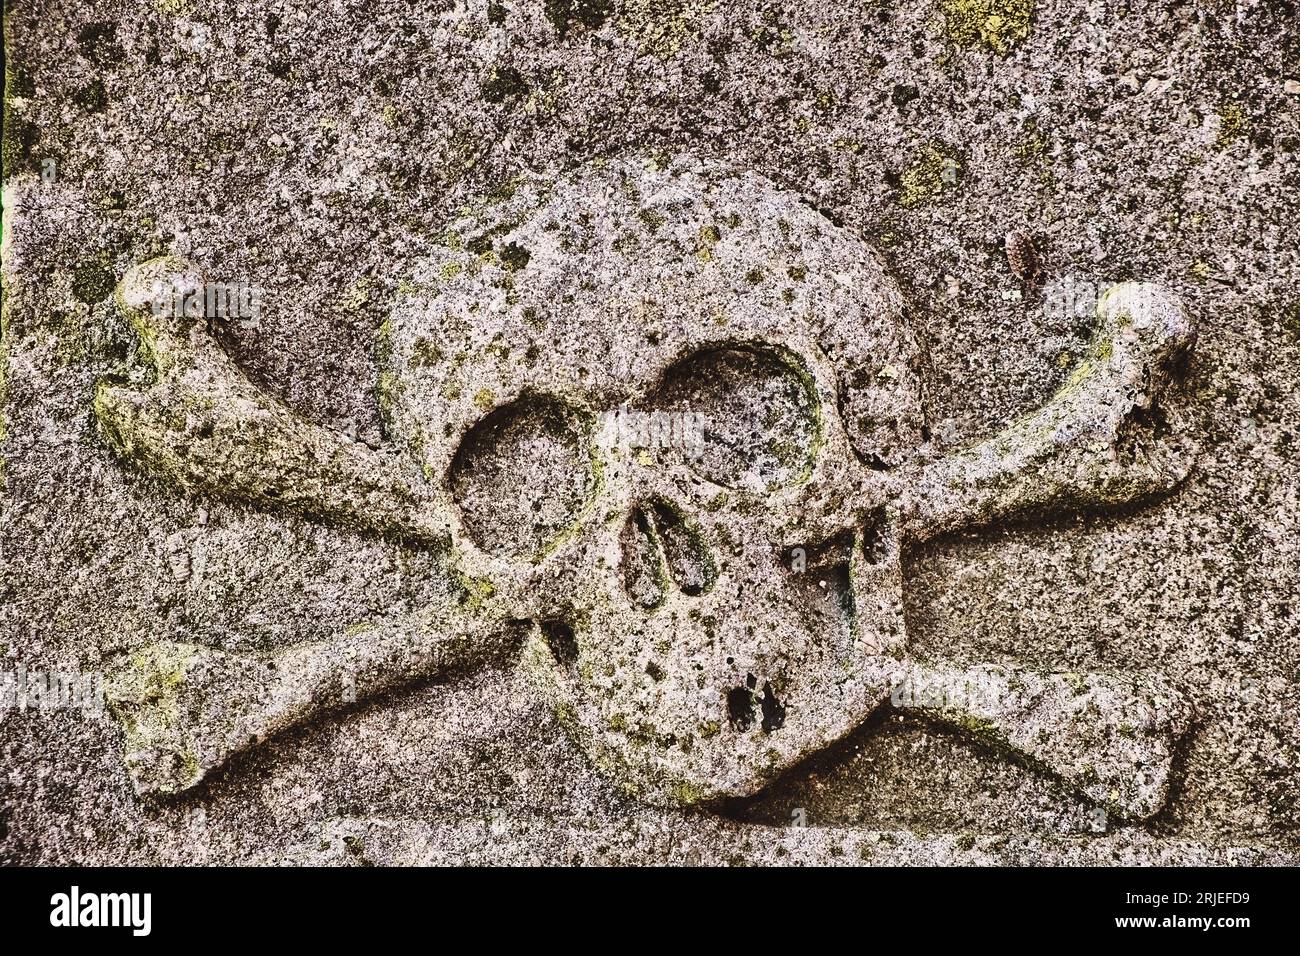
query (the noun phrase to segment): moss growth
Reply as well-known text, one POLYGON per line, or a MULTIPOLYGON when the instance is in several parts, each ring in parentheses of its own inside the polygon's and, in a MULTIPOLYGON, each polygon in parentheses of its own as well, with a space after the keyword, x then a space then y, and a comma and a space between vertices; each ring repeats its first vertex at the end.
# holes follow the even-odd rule
POLYGON ((1035 5, 1034 0, 941 0, 940 9, 945 19, 945 34, 949 40, 959 46, 971 48, 981 46, 999 55, 1007 55, 1013 47, 1029 35, 1032 17, 1035 5))
POLYGON ((923 146, 916 161, 902 174, 900 185, 899 204, 905 208, 914 208, 930 203, 957 185, 963 172, 963 165, 955 150, 941 143, 933 142, 923 146))

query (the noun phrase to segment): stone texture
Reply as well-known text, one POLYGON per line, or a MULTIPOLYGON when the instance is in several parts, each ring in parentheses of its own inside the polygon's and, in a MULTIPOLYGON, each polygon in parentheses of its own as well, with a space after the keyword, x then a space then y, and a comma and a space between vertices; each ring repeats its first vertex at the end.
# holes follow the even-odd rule
POLYGON ((1298 41, 1292 3, 1194 4, 1133 12, 1051 3, 784 4, 488 3, 409 10, 190 1, 115 16, 109 5, 15 1, 6 12, 0 649, 7 668, 106 672, 111 716, 28 708, 0 720, 0 857, 23 862, 1277 862, 1295 859, 1297 826, 1295 381, 1300 367, 1295 247, 1298 41), (595 415, 624 404, 711 413, 733 452, 584 469, 595 415), (196 285, 199 276, 264 290, 259 323, 159 321, 147 291, 158 276, 196 285), (785 444, 745 444, 758 408, 785 444), (852 555, 879 548, 874 576, 836 552, 847 533, 852 555))

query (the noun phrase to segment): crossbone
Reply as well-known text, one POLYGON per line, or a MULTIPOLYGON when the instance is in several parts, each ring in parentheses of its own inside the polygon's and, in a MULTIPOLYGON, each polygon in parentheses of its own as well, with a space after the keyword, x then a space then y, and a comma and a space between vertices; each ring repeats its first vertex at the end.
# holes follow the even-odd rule
POLYGON ((167 257, 132 268, 118 289, 119 308, 134 322, 153 380, 146 388, 101 381, 94 407, 105 440, 120 456, 184 492, 284 510, 438 551, 460 584, 442 603, 270 655, 241 654, 167 641, 144 646, 113 676, 108 698, 126 728, 126 764, 140 794, 182 793, 239 751, 305 719, 415 682, 514 655, 596 768, 640 800, 682 806, 754 794, 796 763, 850 733, 882 706, 901 706, 1002 748, 1126 819, 1148 818, 1165 803, 1174 753, 1193 716, 1180 695, 1155 673, 1070 674, 940 661, 909 646, 904 617, 904 555, 935 537, 1031 516, 1130 504, 1171 490, 1188 474, 1190 455, 1159 428, 1162 398, 1195 335, 1175 297, 1154 284, 1121 283, 1101 298, 1089 353, 1046 405, 993 437, 945 458, 927 450, 913 338, 897 288, 864 243, 755 174, 683 158, 664 170, 630 160, 582 170, 561 181, 528 184, 504 204, 471 211, 430 258, 383 328, 381 397, 395 448, 376 450, 309 422, 247 379, 200 321, 156 308, 156 296, 198 292, 206 279, 193 263, 167 257), (701 416, 703 448, 626 448, 596 439, 602 417, 628 409, 701 416))

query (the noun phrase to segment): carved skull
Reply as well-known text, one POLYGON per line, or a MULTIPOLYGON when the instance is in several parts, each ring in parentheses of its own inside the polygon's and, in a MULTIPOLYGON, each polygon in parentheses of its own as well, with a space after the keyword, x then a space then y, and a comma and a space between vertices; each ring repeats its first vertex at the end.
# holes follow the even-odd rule
MULTIPOLYGON (((372 450, 307 422, 248 380, 197 321, 153 308, 176 290, 203 288, 197 267, 162 259, 132 269, 118 291, 157 376, 145 390, 103 381, 94 406, 106 440, 117 452, 185 489, 294 510, 445 549, 468 597, 399 620, 282 651, 273 661, 165 641, 142 650, 114 681, 109 698, 127 726, 128 763, 141 792, 184 791, 236 751, 331 705, 345 682, 355 699, 486 657, 520 621, 528 628, 523 664, 596 766, 645 801, 682 804, 752 793, 783 770, 854 729, 904 680, 964 672, 911 654, 904 629, 903 552, 936 534, 1032 511, 1121 504, 1173 487, 1187 472, 1186 456, 1159 437, 1157 400, 1193 332, 1177 301, 1153 285, 1119 285, 1101 301, 1094 349, 1050 403, 993 438, 946 459, 928 457, 913 341, 899 292, 865 244, 760 176, 683 158, 665 169, 634 159, 580 170, 557 183, 525 182, 507 200, 468 212, 403 290, 381 333, 380 403, 402 456, 372 450), (610 433, 610 421, 632 423, 632 442, 610 433)), ((1032 756, 1094 799, 1138 818, 1159 810, 1186 711, 1156 677, 1040 674, 975 668, 994 694, 965 704, 963 720, 1009 750, 1032 756)))
POLYGON ((458 223, 420 278, 429 291, 405 298, 387 329, 386 397, 391 429, 446 494, 453 536, 467 572, 490 583, 511 614, 537 624, 526 658, 541 688, 595 763, 644 800, 678 802, 748 794, 800 759, 853 730, 890 692, 906 650, 901 569, 903 468, 915 458, 924 432, 913 339, 904 320, 902 297, 867 245, 758 175, 687 161, 662 170, 633 159, 548 187, 525 185, 505 205, 485 207, 458 223), (667 423, 671 440, 686 414, 703 420, 703 443, 600 441, 611 415, 622 408, 625 422, 667 423))

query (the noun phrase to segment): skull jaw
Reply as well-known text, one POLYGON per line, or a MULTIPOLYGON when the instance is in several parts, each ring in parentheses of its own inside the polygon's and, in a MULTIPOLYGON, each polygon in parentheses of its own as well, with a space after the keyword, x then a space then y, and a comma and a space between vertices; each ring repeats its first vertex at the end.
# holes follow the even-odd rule
MULTIPOLYGON (((860 664, 839 684, 823 689, 823 707, 815 714, 793 700, 779 705, 786 709, 781 727, 765 730, 763 701, 773 699, 761 683, 754 689, 755 717, 743 729, 729 717, 684 728, 670 718, 659 731, 644 712, 631 724, 627 715, 561 669, 545 640, 536 634, 525 643, 522 666, 552 708, 561 725, 601 774, 636 800, 655 806, 681 807, 755 795, 794 766, 855 730, 887 699, 899 661, 886 657, 860 664)), ((720 714, 726 714, 727 693, 718 688, 720 714)), ((743 683, 730 692, 745 689, 743 683)))
POLYGON ((521 664, 567 731, 599 771, 635 798, 654 805, 682 806, 753 795, 789 769, 853 731, 887 700, 898 675, 904 650, 901 574, 895 537, 890 534, 874 553, 865 548, 862 534, 847 533, 813 556, 813 563, 796 571, 776 565, 772 542, 750 542, 746 556, 731 556, 731 567, 703 597, 674 594, 652 613, 631 606, 614 572, 588 578, 595 586, 574 596, 581 607, 562 647, 543 625, 535 628, 525 645, 521 664))

